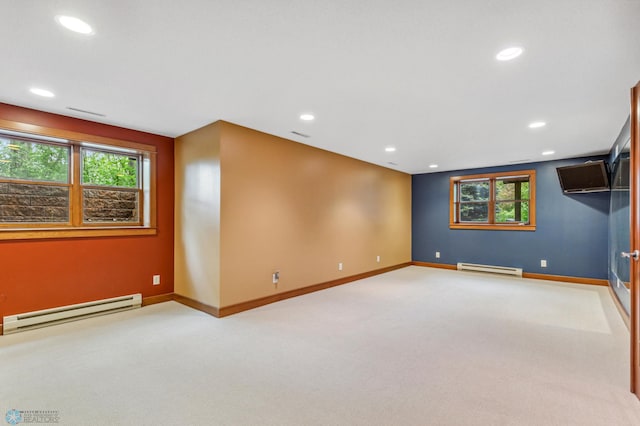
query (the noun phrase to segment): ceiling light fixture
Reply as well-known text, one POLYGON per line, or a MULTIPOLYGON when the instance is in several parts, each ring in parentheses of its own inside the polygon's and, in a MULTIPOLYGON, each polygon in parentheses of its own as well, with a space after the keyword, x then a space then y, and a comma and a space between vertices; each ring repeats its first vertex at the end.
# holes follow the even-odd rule
POLYGON ((54 93, 48 90, 40 88, 34 87, 33 87, 28 90, 32 93, 39 96, 51 98, 55 96, 54 93))
POLYGON ((315 119, 314 115, 307 113, 300 115, 300 119, 304 121, 312 121, 315 119))
POLYGON ((499 61, 509 61, 514 59, 521 55, 523 53, 523 49, 521 47, 513 46, 515 47, 510 47, 502 50, 496 55, 496 59, 499 61))
POLYGON ((57 15, 55 18, 58 23, 69 30, 78 33, 86 35, 90 35, 95 34, 91 26, 85 22, 77 18, 69 16, 61 15, 57 15))
POLYGON ((396 150, 396 148, 392 146, 389 146, 385 148, 385 151, 388 152, 395 152, 396 150))
POLYGON ((532 129, 539 128, 546 126, 546 122, 541 121, 537 121, 529 124, 528 127, 532 129))
POLYGON ((542 155, 546 156, 555 154, 555 151, 551 150, 547 150, 549 151, 544 151, 543 150, 542 155))
POLYGON ((438 168, 438 165, 436 164, 431 164, 430 163, 429 168, 438 168))

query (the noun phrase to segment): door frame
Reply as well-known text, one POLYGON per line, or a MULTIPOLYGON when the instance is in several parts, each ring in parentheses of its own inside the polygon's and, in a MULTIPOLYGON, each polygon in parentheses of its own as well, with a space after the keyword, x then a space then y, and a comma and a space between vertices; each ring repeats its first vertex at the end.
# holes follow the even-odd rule
MULTIPOLYGON (((640 81, 636 86, 631 89, 630 131, 631 135, 630 146, 630 172, 631 176, 630 225, 630 251, 640 250, 640 81)), ((630 321, 630 360, 631 390, 640 400, 640 271, 640 260, 630 259, 631 304, 630 321)))

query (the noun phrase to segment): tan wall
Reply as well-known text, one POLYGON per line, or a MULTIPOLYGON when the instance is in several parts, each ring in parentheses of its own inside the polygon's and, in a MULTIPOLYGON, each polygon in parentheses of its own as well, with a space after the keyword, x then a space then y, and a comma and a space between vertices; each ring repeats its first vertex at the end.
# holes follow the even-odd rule
POLYGON ((381 268, 411 261, 411 175, 398 172, 228 123, 221 122, 221 269, 220 308, 226 306, 381 268), (280 284, 272 285, 272 272, 280 271, 280 284), (343 271, 338 271, 338 262, 343 262, 343 271), (375 262, 379 254, 381 263, 375 262))
POLYGON ((175 142, 175 223, 175 293, 215 307, 220 306, 220 138, 219 130, 221 123, 214 123, 177 138, 175 142))

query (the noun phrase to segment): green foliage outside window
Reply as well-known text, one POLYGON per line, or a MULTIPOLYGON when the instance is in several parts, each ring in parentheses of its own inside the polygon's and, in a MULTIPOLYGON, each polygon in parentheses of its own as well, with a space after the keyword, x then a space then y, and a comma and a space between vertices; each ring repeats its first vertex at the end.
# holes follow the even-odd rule
MULTIPOLYGON (((0 138, 0 178, 65 183, 70 183, 69 175, 70 147, 66 146, 7 138, 0 138)), ((138 160, 136 156, 83 149, 82 154, 82 184, 134 188, 138 188, 138 160)))
POLYGON ((489 206, 494 203, 495 215, 494 223, 529 223, 530 194, 528 177, 520 177, 516 176, 492 180, 495 184, 495 193, 493 198, 491 194, 491 186, 490 179, 484 179, 464 181, 460 181, 457 188, 459 199, 459 222, 489 222, 489 206))
POLYGON ((496 180, 496 198, 495 221, 499 223, 518 222, 529 223, 529 184, 528 180, 524 180, 515 178, 517 179, 510 179, 496 180))
POLYGON ((138 158, 126 155, 83 149, 83 154, 82 183, 89 185, 99 185, 132 188, 138 188, 138 158))
POLYGON ((460 220, 463 222, 488 222, 489 208, 490 185, 487 179, 482 181, 460 182, 460 220))
POLYGON ((489 181, 479 181, 475 182, 461 182, 460 185, 461 201, 489 201, 489 193, 490 189, 489 185, 489 181))
POLYGON ((67 183, 69 179, 69 147, 17 140, 6 138, 0 138, 0 178, 67 183))

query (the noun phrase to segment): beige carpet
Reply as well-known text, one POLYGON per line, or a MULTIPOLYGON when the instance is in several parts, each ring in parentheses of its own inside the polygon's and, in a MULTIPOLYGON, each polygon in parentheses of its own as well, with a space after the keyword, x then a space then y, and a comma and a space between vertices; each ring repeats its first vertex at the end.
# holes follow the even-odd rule
POLYGON ((629 392, 628 334, 605 287, 562 284, 416 267, 409 268, 256 309, 220 320, 173 302, 13 335, 0 337, 0 425, 8 410, 55 411, 63 425, 640 425, 640 402, 629 392))

